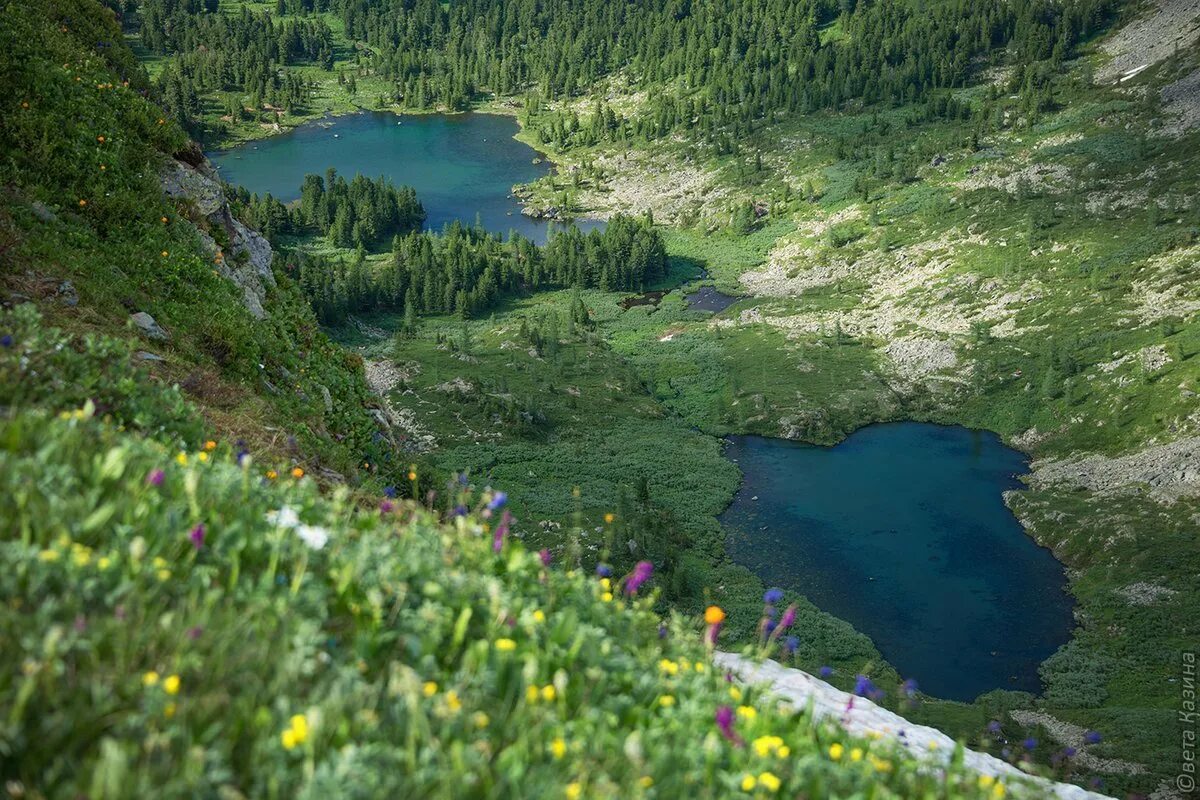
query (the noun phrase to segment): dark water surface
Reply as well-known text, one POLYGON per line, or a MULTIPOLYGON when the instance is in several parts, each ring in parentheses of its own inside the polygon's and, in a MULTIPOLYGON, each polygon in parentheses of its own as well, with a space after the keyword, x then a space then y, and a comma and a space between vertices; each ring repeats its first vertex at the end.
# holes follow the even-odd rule
POLYGON ((824 610, 846 620, 871 637, 887 660, 930 695, 967 701, 995 688, 1041 691, 1037 665, 1068 640, 1073 627, 1072 606, 1062 565, 1028 536, 1002 501, 1002 492, 1022 486, 1015 476, 1027 471, 1026 459, 991 433, 918 423, 894 423, 866 427, 831 449, 760 437, 731 437, 726 453, 743 470, 745 482, 721 521, 730 533, 731 556, 760 576, 766 584, 798 590, 824 610))
POLYGON ((710 286, 703 286, 693 293, 686 295, 685 299, 690 309, 702 311, 720 312, 737 302, 742 298, 725 294, 710 286))
MULTIPOLYGON (((521 215, 519 202, 510 195, 513 184, 529 182, 549 173, 551 168, 534 149, 512 138, 519 130, 511 116, 473 113, 453 115, 399 115, 383 112, 367 112, 306 124, 282 135, 209 154, 224 180, 260 194, 268 192, 285 203, 297 199, 304 176, 309 173, 323 174, 331 166, 348 179, 359 173, 374 178, 385 175, 396 184, 413 186, 428 215, 427 228, 437 231, 454 219, 471 225, 478 219, 488 231, 507 235, 511 229, 543 244, 553 223, 521 215)), ((597 220, 578 220, 577 226, 586 230, 603 224, 597 220)))

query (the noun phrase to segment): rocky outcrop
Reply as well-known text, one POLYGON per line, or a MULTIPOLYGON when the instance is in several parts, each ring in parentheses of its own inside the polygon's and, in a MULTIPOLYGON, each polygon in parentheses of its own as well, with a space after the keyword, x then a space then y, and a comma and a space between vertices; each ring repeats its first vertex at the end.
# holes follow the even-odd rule
POLYGON ((1075 486, 1103 495, 1132 491, 1142 486, 1148 487, 1151 497, 1167 503, 1183 498, 1200 496, 1200 437, 1188 437, 1118 457, 1091 455, 1052 461, 1048 460, 1034 462, 1028 481, 1033 488, 1038 489, 1053 485, 1075 486))
POLYGON ((165 164, 160 173, 160 183, 166 196, 188 205, 204 222, 197 227, 201 240, 219 274, 235 283, 243 291, 243 303, 251 314, 260 319, 265 317, 264 304, 268 290, 276 284, 271 268, 273 251, 265 238, 232 216, 217 173, 207 160, 201 160, 197 166, 182 160, 173 159, 165 164), (217 239, 228 243, 224 247, 217 239))
MULTIPOLYGON (((935 768, 949 762, 956 752, 956 742, 944 733, 933 728, 914 724, 864 698, 852 696, 802 671, 785 667, 772 660, 756 661, 731 653, 717 652, 714 657, 715 663, 747 684, 767 684, 771 693, 798 709, 812 707, 815 716, 836 721, 854 736, 886 739, 935 768)), ((964 749, 962 762, 971 770, 1003 780, 1016 796, 1053 796, 1066 800, 1105 800, 1106 796, 1091 792, 1077 786, 1030 776, 1008 763, 985 753, 964 749)))

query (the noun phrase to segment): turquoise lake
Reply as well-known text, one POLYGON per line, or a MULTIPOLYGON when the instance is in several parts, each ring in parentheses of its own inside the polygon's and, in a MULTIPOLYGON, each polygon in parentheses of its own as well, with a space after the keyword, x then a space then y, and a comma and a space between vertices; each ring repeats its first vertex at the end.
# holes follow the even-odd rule
MULTIPOLYGON (((507 236, 513 230, 538 243, 544 243, 554 223, 522 216, 520 203, 510 195, 513 184, 532 182, 553 169, 535 150, 513 138, 519 129, 515 119, 502 115, 471 113, 452 115, 398 115, 382 112, 366 112, 309 123, 275 137, 208 154, 224 180, 259 194, 269 193, 286 203, 296 199, 305 174, 320 173, 331 167, 348 179, 359 173, 373 178, 385 175, 397 185, 413 186, 427 213, 427 229, 438 230, 455 219, 471 225, 478 220, 486 230, 507 236)), ((604 224, 596 220, 578 220, 575 225, 585 230, 604 224)))
POLYGON ((730 437, 726 453, 744 473, 744 484, 720 520, 729 532, 730 555, 771 585, 793 590, 870 636, 886 659, 906 678, 916 678, 923 692, 946 699, 969 700, 996 688, 1041 692, 1037 665, 1068 640, 1073 627, 1072 606, 1062 565, 1029 537, 1003 502, 1002 492, 1023 486, 1016 476, 1027 471, 1025 456, 1007 447, 992 433, 913 422, 867 426, 831 449, 760 437, 730 437))

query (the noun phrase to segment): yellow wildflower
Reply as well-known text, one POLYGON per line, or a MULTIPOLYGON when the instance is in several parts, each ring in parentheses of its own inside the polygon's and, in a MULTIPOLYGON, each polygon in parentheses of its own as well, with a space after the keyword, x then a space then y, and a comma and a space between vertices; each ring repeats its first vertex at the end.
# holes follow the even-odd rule
POLYGON ((494 645, 497 650, 504 652, 510 652, 516 649, 516 642, 509 638, 500 638, 495 641, 494 645))
POLYGON ((300 467, 298 466, 292 469, 291 474, 293 478, 298 479, 303 478, 306 472, 300 467))
POLYGON ((739 687, 735 686, 730 686, 729 691, 730 696, 735 702, 741 700, 743 695, 739 687))
POLYGON ((175 715, 177 710, 177 706, 174 702, 166 704, 164 708, 164 716, 168 719, 172 719, 175 715))
POLYGON ((639 778, 638 783, 641 788, 649 788, 653 786, 654 782, 652 777, 647 775, 639 778))
POLYGON ((992 796, 997 800, 1001 800, 1006 794, 1006 788, 1004 784, 998 781, 992 788, 992 796))
POLYGON ((203 446, 204 451, 210 452, 216 449, 217 443, 213 440, 206 440, 203 446))
POLYGON ((445 700, 447 708, 452 712, 456 712, 460 710, 462 705, 456 691, 451 690, 446 693, 445 700))
POLYGON ((755 708, 751 706, 743 705, 738 707, 737 711, 738 715, 749 720, 756 718, 757 712, 755 708))
POLYGON ((265 477, 269 480, 274 480, 278 477, 278 473, 273 468, 265 473, 265 477))
POLYGON ((851 750, 850 755, 851 761, 856 762, 861 761, 863 757, 863 749, 856 747, 851 750))
POLYGON ((603 589, 607 590, 611 590, 611 581, 609 577, 605 577, 600 580, 600 584, 603 589))
POLYGON ((537 703, 539 696, 539 692, 537 686, 529 685, 526 690, 526 699, 528 703, 537 703))
POLYGON ((161 257, 166 258, 169 256, 169 252, 167 250, 163 250, 162 252, 161 250, 161 257))
POLYGON ((832 760, 837 761, 841 759, 844 752, 844 748, 842 744, 839 743, 835 743, 828 748, 828 752, 829 756, 832 760))
POLYGON ((983 789, 987 789, 991 787, 995 781, 993 776, 986 774, 981 774, 978 778, 977 783, 979 788, 983 789))
POLYGON ((786 746, 782 746, 777 749, 776 754, 779 758, 787 758, 790 754, 790 748, 786 746))
POLYGON ((550 750, 555 759, 560 759, 566 754, 566 742, 561 738, 555 738, 550 746, 550 750))
POLYGON ((111 564, 111 559, 107 556, 101 556, 97 561, 97 565, 98 569, 102 570, 107 570, 111 564))
POLYGON ((186 466, 188 462, 188 457, 186 453, 181 451, 176 455, 175 459, 178 464, 182 466, 186 466))
POLYGON ((438 683, 431 681, 423 683, 422 690, 425 697, 431 697, 435 695, 438 689, 438 683))
POLYGON ((758 777, 759 784, 769 791, 774 792, 780 788, 781 782, 779 778, 770 772, 762 772, 758 777))
POLYGON ((884 773, 890 772, 892 768, 892 765, 890 761, 873 756, 871 756, 871 761, 872 765, 876 771, 884 773))
POLYGON ((544 701, 549 702, 554 700, 556 696, 556 688, 552 685, 546 685, 541 690, 541 696, 544 701))
POLYGON ((606 513, 604 516, 605 523, 610 524, 614 521, 615 515, 611 513, 606 513))
POLYGON ((157 577, 160 582, 164 582, 170 579, 172 572, 168 569, 159 569, 156 574, 157 577))
POLYGON ((658 701, 660 705, 667 708, 671 707, 675 704, 676 700, 674 696, 670 695, 662 695, 658 701))
POLYGON ((414 471, 410 471, 407 476, 410 481, 416 481, 417 479, 417 473, 414 471))
POLYGON ((297 744, 302 744, 307 740, 309 730, 306 715, 298 714, 290 717, 290 726, 296 738, 297 744))
POLYGON ((753 790, 757 784, 757 779, 751 775, 745 775, 742 780, 740 785, 742 790, 748 792, 753 790))
POLYGON ((568 800, 576 800, 582 795, 582 787, 580 783, 576 782, 572 782, 565 787, 565 795, 568 800))
POLYGON ((533 612, 532 616, 534 620, 539 623, 544 622, 546 618, 544 612, 539 609, 533 612))
POLYGON ((202 462, 207 462, 209 457, 207 452, 202 451, 197 454, 197 459, 202 462))
POLYGON ((181 686, 181 678, 176 674, 172 674, 163 681, 163 690, 169 695, 177 695, 181 686))
POLYGON ((291 750, 295 748, 298 743, 294 732, 290 727, 281 733, 281 743, 285 750, 291 750))
POLYGON ((46 562, 53 562, 58 561, 61 555, 59 551, 54 549, 45 549, 40 551, 38 555, 39 560, 46 562))
POLYGON ((490 722, 490 720, 487 714, 481 711, 478 711, 473 714, 472 719, 476 727, 481 729, 487 727, 490 722))
POLYGON ((145 686, 152 686, 157 685, 160 679, 160 674, 152 670, 145 673, 142 678, 142 681, 145 686))
POLYGON ((610 592, 604 592, 601 596, 602 601, 607 603, 613 601, 613 594, 610 592))
POLYGON ((702 673, 706 671, 706 666, 702 661, 698 661, 694 665, 695 672, 702 673))
POLYGON ((678 665, 673 661, 663 658, 659 663, 660 670, 665 673, 671 675, 676 675, 678 671, 678 665))

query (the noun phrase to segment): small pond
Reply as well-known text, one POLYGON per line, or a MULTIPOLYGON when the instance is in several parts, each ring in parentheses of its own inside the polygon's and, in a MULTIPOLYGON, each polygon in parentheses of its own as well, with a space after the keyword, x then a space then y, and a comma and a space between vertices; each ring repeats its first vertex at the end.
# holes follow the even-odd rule
POLYGON ((702 286, 696 292, 685 295, 685 299, 690 309, 718 313, 742 299, 742 298, 725 294, 710 286, 702 286))
POLYGON ((731 556, 761 577, 766 584, 797 590, 821 608, 870 635, 886 659, 906 677, 916 679, 924 692, 940 697, 967 701, 995 688, 1040 692, 1038 665, 1069 639, 1073 627, 1072 606, 1062 565, 1028 536, 1003 501, 1002 492, 1022 487, 1016 476, 1027 471, 1026 459, 991 433, 918 423, 897 423, 868 426, 831 449, 760 437, 731 437, 726 451, 744 473, 744 484, 721 519, 728 532, 731 556))
MULTIPOLYGON (((304 175, 311 173, 323 174, 330 166, 348 179, 360 173, 373 178, 385 175, 398 185, 412 185, 427 213, 427 229, 438 230, 455 219, 471 225, 478 219, 487 230, 507 235, 512 229, 541 244, 555 223, 522 215, 520 202, 510 194, 514 184, 532 182, 553 169, 536 151, 512 137, 519 131, 515 119, 503 115, 472 113, 452 115, 399 115, 383 112, 366 112, 309 123, 281 135, 208 154, 224 180, 260 194, 268 192, 285 203, 297 199, 304 175)), ((600 220, 579 219, 576 226, 586 230, 604 225, 600 220)))

